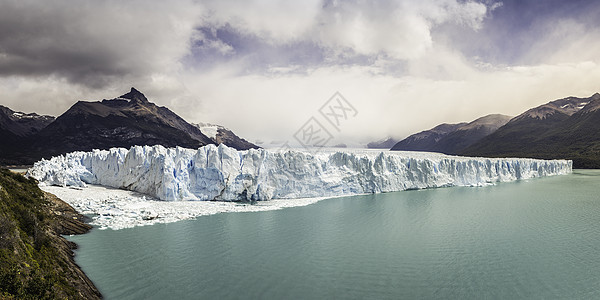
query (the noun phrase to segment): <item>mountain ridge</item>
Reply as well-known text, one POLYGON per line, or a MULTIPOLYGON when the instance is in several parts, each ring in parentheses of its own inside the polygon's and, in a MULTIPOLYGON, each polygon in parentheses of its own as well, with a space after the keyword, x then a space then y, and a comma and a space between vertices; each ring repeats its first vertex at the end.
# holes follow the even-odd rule
POLYGON ((596 93, 587 98, 569 97, 552 101, 530 109, 521 114, 494 132, 463 150, 458 154, 473 156, 504 157, 514 156, 551 159, 560 158, 573 160, 574 168, 600 168, 600 94, 596 93))
POLYGON ((491 114, 479 118, 467 123, 461 123, 451 124, 443 123, 431 129, 419 132, 408 137, 394 145, 390 150, 409 151, 420 151, 439 152, 447 154, 456 154, 461 150, 469 146, 508 122, 511 117, 498 114, 491 114))
POLYGON ((22 135, 15 134, 23 131, 14 131, 20 128, 11 120, 0 124, 0 136, 5 142, 0 147, 0 164, 9 165, 28 165, 42 158, 46 158, 74 151, 88 151, 94 149, 106 149, 114 147, 123 147, 128 148, 135 145, 162 145, 166 147, 172 147, 179 146, 189 148, 197 148, 208 144, 225 143, 233 147, 241 147, 245 150, 259 147, 228 131, 223 133, 223 138, 217 140, 209 138, 198 127, 191 124, 166 107, 157 105, 149 101, 143 93, 133 87, 129 92, 112 99, 104 99, 100 101, 78 101, 62 114, 35 130, 28 130, 33 133, 22 135))

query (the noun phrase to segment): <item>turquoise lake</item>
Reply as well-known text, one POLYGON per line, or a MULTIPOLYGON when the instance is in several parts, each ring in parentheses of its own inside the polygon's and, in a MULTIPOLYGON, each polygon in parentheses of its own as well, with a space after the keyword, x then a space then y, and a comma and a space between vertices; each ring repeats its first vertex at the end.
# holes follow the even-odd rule
POLYGON ((449 299, 600 299, 600 170, 576 170, 570 175, 528 180, 477 188, 461 187, 409 191, 329 199, 311 205, 264 212, 218 214, 185 221, 119 230, 93 230, 87 234, 68 238, 79 244, 75 259, 107 299, 449 299))

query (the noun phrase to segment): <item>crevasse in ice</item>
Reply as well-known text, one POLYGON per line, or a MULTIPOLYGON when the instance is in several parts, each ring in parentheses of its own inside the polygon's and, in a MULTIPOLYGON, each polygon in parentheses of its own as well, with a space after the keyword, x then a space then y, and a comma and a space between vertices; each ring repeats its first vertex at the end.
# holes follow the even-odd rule
POLYGON ((169 201, 190 200, 261 200, 295 198, 320 197, 373 193, 451 186, 478 186, 499 182, 570 173, 572 169, 572 162, 568 160, 546 160, 515 158, 478 158, 451 156, 436 153, 357 150, 322 150, 316 153, 292 150, 284 151, 257 149, 241 151, 222 145, 207 145, 196 150, 181 148, 165 148, 161 146, 134 146, 129 149, 119 148, 72 153, 37 162, 27 173, 44 184, 83 187, 87 184, 96 184, 136 191, 169 201))

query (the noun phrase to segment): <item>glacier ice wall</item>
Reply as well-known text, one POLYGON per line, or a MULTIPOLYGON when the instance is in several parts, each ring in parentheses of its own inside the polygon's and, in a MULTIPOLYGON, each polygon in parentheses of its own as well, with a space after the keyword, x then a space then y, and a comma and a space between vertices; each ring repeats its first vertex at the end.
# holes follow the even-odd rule
POLYGON ((37 162, 27 174, 48 185, 72 186, 83 187, 87 184, 96 184, 136 191, 154 196, 162 200, 260 200, 333 196, 383 192, 451 186, 473 186, 553 175, 567 174, 572 171, 572 162, 567 160, 545 160, 514 158, 477 158, 450 156, 436 153, 356 150, 343 150, 322 151, 315 154, 299 151, 279 151, 260 149, 241 151, 223 145, 217 146, 209 145, 198 149, 166 148, 159 146, 135 146, 129 149, 117 148, 87 152, 75 152, 37 162))

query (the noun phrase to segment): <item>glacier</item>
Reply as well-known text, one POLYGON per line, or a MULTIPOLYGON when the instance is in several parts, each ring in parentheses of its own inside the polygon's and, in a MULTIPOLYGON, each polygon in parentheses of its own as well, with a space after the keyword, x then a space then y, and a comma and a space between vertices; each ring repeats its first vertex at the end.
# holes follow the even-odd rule
POLYGON ((252 201, 337 196, 454 186, 480 186, 503 182, 547 176, 572 173, 572 160, 547 160, 520 158, 481 158, 452 156, 436 153, 395 151, 322 149, 314 153, 297 150, 254 149, 239 151, 221 144, 217 146, 209 145, 197 149, 167 148, 160 146, 134 146, 129 149, 119 148, 86 152, 74 152, 38 162, 26 173, 44 185, 84 187, 88 184, 100 185, 143 193, 167 201, 199 200, 252 201))

